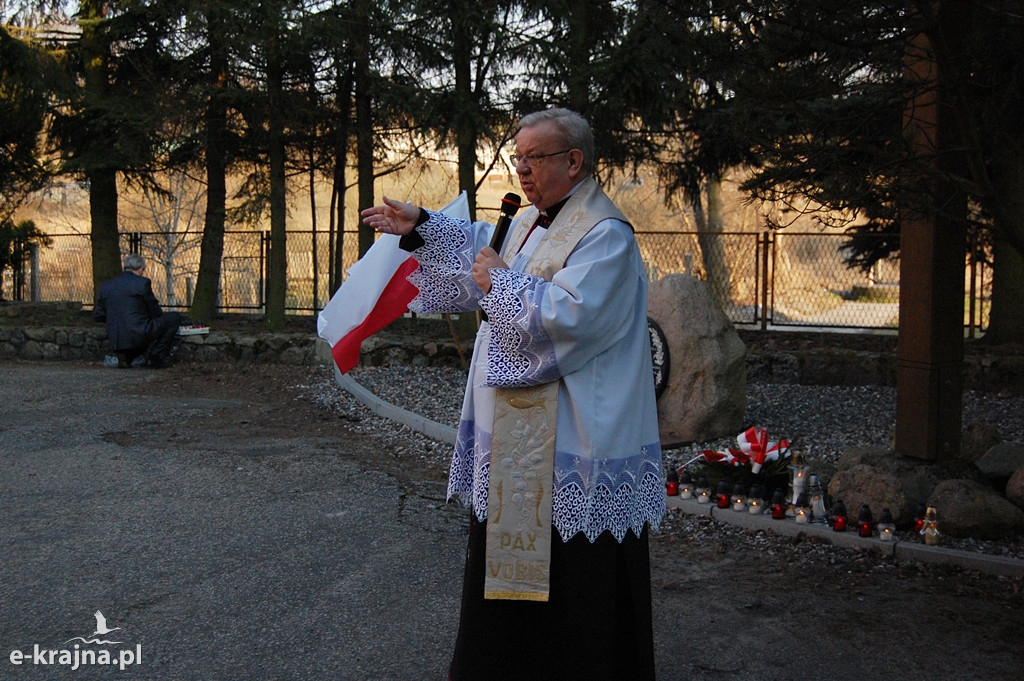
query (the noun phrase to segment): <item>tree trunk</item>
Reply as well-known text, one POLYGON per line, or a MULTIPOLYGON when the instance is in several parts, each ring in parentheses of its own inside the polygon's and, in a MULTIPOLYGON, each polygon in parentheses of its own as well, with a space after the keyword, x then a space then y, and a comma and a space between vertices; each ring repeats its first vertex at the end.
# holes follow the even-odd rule
MULTIPOLYGON (((118 213, 117 172, 116 167, 97 161, 85 171, 89 186, 92 262, 94 295, 98 294, 99 287, 106 281, 119 275, 122 270, 118 231, 118 213)), ((86 100, 102 104, 108 97, 109 80, 108 69, 108 46, 97 30, 96 24, 106 13, 106 8, 100 3, 87 3, 83 8, 83 13, 90 21, 84 23, 81 42, 85 68, 85 82, 86 100)))
MULTIPOLYGON (((277 330, 284 327, 287 289, 287 272, 286 213, 287 209, 286 188, 283 93, 283 75, 279 39, 275 27, 270 26, 267 55, 268 104, 268 142, 270 185, 270 247, 268 281, 264 323, 268 329, 277 330)), ((269 3, 272 9, 276 3, 269 3)), ((268 17, 268 22, 274 20, 268 17)))
POLYGON ((721 180, 717 178, 710 178, 706 187, 707 201, 707 213, 704 228, 698 234, 698 241, 700 245, 703 264, 707 277, 707 282, 711 288, 720 306, 727 307, 731 301, 731 291, 730 272, 721 233, 724 227, 724 220, 722 214, 721 180))
MULTIPOLYGON (((365 34, 358 32, 354 41, 355 59, 355 71, 354 80, 355 88, 357 177, 359 207, 364 208, 374 205, 373 127, 370 84, 370 62, 368 41, 365 34)), ((374 243, 374 230, 365 224, 360 223, 358 236, 359 256, 362 257, 374 243)), ((357 17, 369 17, 369 0, 357 0, 357 17)))
POLYGON ((983 342, 993 344, 1019 342, 1024 336, 1024 257, 1004 240, 996 239, 993 249, 993 265, 992 298, 988 327, 983 342))
MULTIPOLYGON (((568 14, 569 31, 567 51, 566 55, 568 64, 577 65, 589 65, 592 47, 591 0, 570 0, 570 8, 568 14)), ((566 75, 567 83, 568 107, 586 115, 590 107, 590 68, 569 68, 566 75)))
POLYGON ((465 22, 472 20, 466 11, 453 14, 453 33, 452 40, 453 66, 455 77, 455 96, 458 103, 454 121, 458 160, 458 168, 459 190, 467 192, 470 219, 476 221, 476 183, 475 174, 477 158, 476 153, 477 131, 475 122, 477 109, 473 98, 472 67, 471 59, 472 41, 465 22))
POLYGON ((86 174, 90 185, 89 192, 91 227, 91 240, 94 286, 94 294, 98 294, 99 287, 106 281, 119 275, 122 271, 118 227, 118 196, 116 180, 117 174, 113 168, 90 169, 86 174))
POLYGON ((993 202, 993 285, 989 324, 985 337, 985 343, 1019 342, 1024 336, 1024 161, 1013 144, 1008 143, 994 155, 989 165, 991 175, 993 202))
POLYGON ((224 241, 226 212, 227 128, 226 104, 223 92, 227 82, 227 63, 226 42, 220 38, 223 26, 216 3, 212 3, 207 16, 209 34, 207 38, 211 53, 210 73, 211 89, 205 114, 206 142, 205 156, 206 166, 207 196, 199 266, 193 299, 191 303, 190 314, 194 320, 209 320, 216 312, 219 305, 219 288, 224 241))
POLYGON ((338 75, 336 96, 337 118, 334 134, 334 170, 332 182, 332 225, 336 231, 332 242, 332 259, 330 269, 330 292, 332 296, 341 285, 344 273, 344 231, 345 223, 348 143, 350 131, 350 113, 351 107, 353 70, 350 59, 349 64, 338 75))

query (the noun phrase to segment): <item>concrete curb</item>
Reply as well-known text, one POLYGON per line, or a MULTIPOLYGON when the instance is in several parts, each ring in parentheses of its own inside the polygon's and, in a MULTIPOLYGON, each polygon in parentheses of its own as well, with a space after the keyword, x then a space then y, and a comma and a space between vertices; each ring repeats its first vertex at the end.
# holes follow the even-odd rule
POLYGON ((898 560, 952 565, 989 574, 1020 578, 1024 578, 1024 560, 901 541, 884 542, 877 538, 862 538, 855 532, 836 532, 824 524, 798 524, 792 519, 774 520, 768 514, 752 515, 748 512, 720 509, 712 504, 700 504, 692 499, 682 499, 676 496, 668 496, 665 503, 669 509, 678 509, 687 514, 707 517, 749 530, 761 530, 784 536, 815 536, 836 546, 864 550, 874 550, 898 560))
POLYGON ((337 384, 375 414, 401 424, 432 439, 454 445, 456 441, 456 429, 436 422, 400 407, 384 401, 362 386, 349 376, 341 373, 335 365, 334 370, 337 384))

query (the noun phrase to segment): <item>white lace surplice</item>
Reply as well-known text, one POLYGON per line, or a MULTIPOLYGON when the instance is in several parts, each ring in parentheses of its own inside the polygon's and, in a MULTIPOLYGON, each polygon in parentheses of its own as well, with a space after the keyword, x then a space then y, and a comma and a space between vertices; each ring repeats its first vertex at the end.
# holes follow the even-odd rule
POLYGON ((476 253, 487 243, 492 226, 482 223, 471 224, 434 212, 418 230, 426 244, 413 253, 421 268, 409 278, 421 291, 409 308, 419 313, 452 312, 484 309, 491 321, 483 324, 476 338, 447 493, 472 505, 476 517, 487 518, 488 473, 495 387, 529 386, 560 380, 554 475, 553 523, 565 541, 581 531, 592 541, 606 530, 620 540, 630 528, 638 535, 646 522, 656 528, 666 509, 646 313, 646 277, 630 227, 613 218, 599 223, 580 243, 551 282, 523 273, 527 259, 544 233, 538 228, 507 270, 491 270, 492 288, 486 297, 469 276, 476 253))

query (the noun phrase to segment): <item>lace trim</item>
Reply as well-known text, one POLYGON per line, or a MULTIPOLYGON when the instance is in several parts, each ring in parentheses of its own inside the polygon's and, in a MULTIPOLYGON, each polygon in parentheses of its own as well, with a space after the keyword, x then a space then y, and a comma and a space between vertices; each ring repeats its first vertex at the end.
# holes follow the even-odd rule
POLYGON ((488 314, 491 330, 488 351, 487 385, 494 387, 519 387, 540 385, 554 381, 560 377, 553 343, 540 322, 540 315, 534 313, 543 294, 544 280, 524 273, 510 270, 492 270, 492 289, 481 302, 488 314))
MULTIPOLYGON (((629 458, 589 462, 577 456, 556 453, 552 515, 553 522, 564 542, 581 532, 592 542, 607 530, 620 542, 630 529, 639 534, 646 523, 655 532, 666 511, 660 445, 656 443, 642 448, 639 454, 629 458)), ((455 454, 451 464, 448 491, 448 499, 457 498, 473 508, 474 514, 480 520, 487 519, 487 496, 490 452, 489 435, 476 432, 472 422, 464 421, 460 425, 455 454), (478 438, 488 440, 488 447, 474 456, 478 438)))
POLYGON ((439 213, 431 213, 429 220, 417 229, 426 243, 413 253, 420 267, 407 278, 420 292, 409 304, 409 309, 420 314, 457 312, 479 308, 478 302, 483 293, 471 278, 470 274, 475 255, 472 248, 473 242, 466 223, 439 213))
POLYGON ((448 499, 459 498, 467 505, 473 507, 477 516, 482 520, 486 518, 490 455, 490 433, 476 433, 474 422, 462 420, 457 435, 455 450, 450 466, 448 486, 448 499), (475 455, 478 436, 481 445, 486 444, 481 449, 480 456, 475 455))

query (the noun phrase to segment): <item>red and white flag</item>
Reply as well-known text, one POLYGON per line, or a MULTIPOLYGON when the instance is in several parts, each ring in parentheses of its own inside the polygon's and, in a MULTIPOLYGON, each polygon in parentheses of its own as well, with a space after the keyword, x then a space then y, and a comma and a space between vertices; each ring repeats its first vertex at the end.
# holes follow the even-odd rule
MULTIPOLYGON (((395 235, 381 235, 367 253, 349 269, 345 281, 318 316, 318 335, 332 347, 332 355, 341 373, 346 373, 358 363, 362 341, 369 337, 405 313, 419 290, 406 279, 419 267, 411 255, 399 247, 400 236, 395 235)), ((464 193, 440 211, 453 218, 469 220, 468 197, 464 193)))

